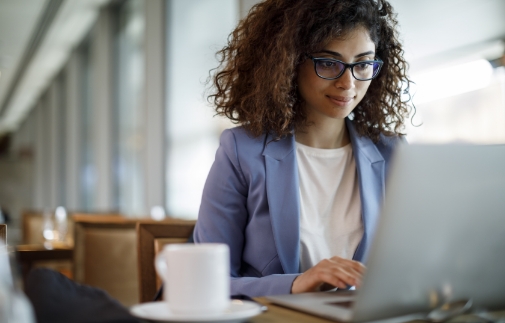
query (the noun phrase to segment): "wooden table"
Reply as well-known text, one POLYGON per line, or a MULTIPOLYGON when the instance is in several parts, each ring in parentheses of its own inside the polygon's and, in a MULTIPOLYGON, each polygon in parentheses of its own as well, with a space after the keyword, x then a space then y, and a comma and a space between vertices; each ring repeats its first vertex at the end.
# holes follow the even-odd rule
MULTIPOLYGON (((259 315, 248 320, 247 323, 308 323, 306 322, 315 323, 333 323, 337 322, 316 316, 273 304, 261 296, 260 298, 255 298, 256 301, 268 307, 267 311, 259 315)), ((485 320, 476 318, 475 316, 469 315, 462 315, 447 321, 448 323, 465 322, 486 322, 485 320)), ((491 312, 496 316, 505 319, 505 311, 498 311, 496 312, 491 312)), ((424 323, 429 322, 422 320, 412 320, 407 323, 424 323)))
POLYGON ((267 311, 257 316, 252 318, 247 321, 249 323, 293 323, 336 323, 333 321, 302 312, 301 312, 284 307, 272 304, 269 301, 262 297, 259 298, 255 298, 256 301, 268 307, 267 311))
POLYGON ((26 282, 27 275, 33 267, 36 262, 44 261, 63 260, 73 260, 73 248, 62 244, 55 245, 57 244, 49 245, 31 244, 29 245, 17 245, 16 247, 17 259, 21 266, 23 278, 23 282, 26 282))

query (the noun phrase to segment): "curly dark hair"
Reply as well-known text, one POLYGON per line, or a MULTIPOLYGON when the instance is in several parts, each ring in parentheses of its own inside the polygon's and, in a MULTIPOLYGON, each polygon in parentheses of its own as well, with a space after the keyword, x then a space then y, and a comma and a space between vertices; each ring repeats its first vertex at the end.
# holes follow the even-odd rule
POLYGON ((377 142, 381 133, 388 136, 402 133, 404 120, 409 114, 408 101, 402 100, 402 87, 406 87, 403 92, 408 94, 410 81, 407 76, 408 65, 404 59, 402 45, 398 39, 396 15, 391 5, 385 0, 267 0, 255 5, 228 38, 228 44, 217 53, 220 63, 213 78, 213 92, 207 99, 214 103, 217 114, 225 116, 237 124, 241 124, 255 137, 265 133, 274 134, 277 140, 292 132, 293 129, 304 129, 308 124, 307 117, 301 106, 302 100, 297 88, 297 75, 298 67, 306 58, 306 54, 320 51, 329 41, 343 37, 356 28, 366 28, 376 48, 376 55, 384 62, 381 72, 371 83, 365 96, 350 115, 359 134, 370 138, 377 142))

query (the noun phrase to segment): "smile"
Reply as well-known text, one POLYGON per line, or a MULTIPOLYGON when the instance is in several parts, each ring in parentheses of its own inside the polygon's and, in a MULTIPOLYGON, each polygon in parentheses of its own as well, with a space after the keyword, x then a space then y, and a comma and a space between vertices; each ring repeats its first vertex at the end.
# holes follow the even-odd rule
POLYGON ((354 97, 348 96, 345 97, 341 96, 327 96, 332 103, 336 105, 344 107, 349 105, 354 99, 354 97))

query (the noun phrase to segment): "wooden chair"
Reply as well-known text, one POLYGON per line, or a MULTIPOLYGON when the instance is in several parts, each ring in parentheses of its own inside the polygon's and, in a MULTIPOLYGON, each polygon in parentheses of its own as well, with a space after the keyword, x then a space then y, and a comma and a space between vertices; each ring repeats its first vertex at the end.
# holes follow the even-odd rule
POLYGON ((43 231, 44 221, 44 212, 37 210, 24 210, 22 213, 21 223, 22 233, 22 243, 31 245, 35 244, 39 245, 44 243, 43 231))
POLYGON ((138 303, 138 277, 136 263, 137 252, 136 243, 135 225, 139 219, 134 219, 117 216, 91 216, 87 214, 74 214, 74 254, 73 277, 76 282, 96 287, 103 289, 126 306, 138 303))
POLYGON ((0 241, 4 243, 5 244, 7 244, 7 225, 5 224, 0 224, 0 241))
POLYGON ((136 227, 138 243, 138 262, 140 303, 153 301, 156 292, 162 284, 155 271, 154 264, 154 259, 157 253, 162 249, 164 245, 172 243, 186 243, 193 231, 196 221, 173 219, 169 219, 165 221, 154 223, 145 223, 139 222, 136 227))
MULTIPOLYGON (((120 216, 95 216, 88 214, 74 214, 74 256, 73 277, 77 282, 103 289, 126 306, 137 304, 139 299, 139 279, 137 263, 138 259, 136 225, 138 223, 154 224, 160 222, 147 218, 128 218, 120 216)), ((163 220, 162 222, 171 220, 163 220)))

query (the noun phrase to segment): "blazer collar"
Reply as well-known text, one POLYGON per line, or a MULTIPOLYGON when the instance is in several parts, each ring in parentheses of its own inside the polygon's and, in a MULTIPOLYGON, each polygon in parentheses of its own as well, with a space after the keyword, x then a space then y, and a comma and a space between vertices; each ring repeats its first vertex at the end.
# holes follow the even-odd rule
POLYGON ((267 135, 265 140, 265 147, 263 153, 264 156, 269 156, 274 159, 280 161, 289 155, 294 150, 295 146, 295 142, 294 135, 291 134, 277 141, 273 141, 274 137, 271 135, 267 135))
POLYGON ((352 121, 347 118, 345 120, 351 142, 355 156, 357 152, 363 155, 370 163, 383 162, 384 159, 376 146, 370 138, 359 135, 356 130, 352 121))

